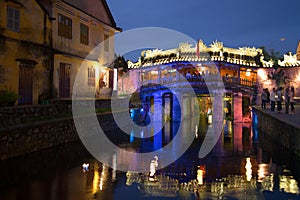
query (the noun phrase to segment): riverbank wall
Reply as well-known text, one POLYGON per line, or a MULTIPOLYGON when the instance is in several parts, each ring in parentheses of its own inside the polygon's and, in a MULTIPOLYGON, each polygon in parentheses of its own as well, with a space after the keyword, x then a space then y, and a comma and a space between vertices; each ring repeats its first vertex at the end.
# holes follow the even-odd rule
MULTIPOLYGON (((0 160, 3 160, 32 153, 37 151, 80 140, 76 130, 71 110, 72 105, 72 101, 60 101, 49 105, 43 105, 0 108, 0 121, 2 120, 0 127, 0 160)), ((114 123, 112 112, 105 112, 96 114, 101 127, 104 131, 109 134, 109 137, 118 138, 122 139, 123 135, 120 137, 113 136, 121 131, 115 131, 119 127, 114 123)), ((95 102, 95 108, 99 109, 110 108, 110 100, 100 100, 95 102)), ((129 115, 128 110, 126 111, 120 111, 121 115, 129 115)), ((120 100, 120 103, 124 103, 124 100, 120 100)))
MULTIPOLYGON (((269 136, 272 140, 281 145, 288 150, 298 158, 300 158, 300 123, 297 123, 298 121, 300 122, 300 114, 296 114, 294 115, 282 113, 272 112, 269 110, 263 110, 258 107, 252 107, 253 114, 252 117, 253 125, 257 127, 261 131, 265 134, 269 136)), ((296 111, 299 110, 300 112, 300 106, 296 111)))

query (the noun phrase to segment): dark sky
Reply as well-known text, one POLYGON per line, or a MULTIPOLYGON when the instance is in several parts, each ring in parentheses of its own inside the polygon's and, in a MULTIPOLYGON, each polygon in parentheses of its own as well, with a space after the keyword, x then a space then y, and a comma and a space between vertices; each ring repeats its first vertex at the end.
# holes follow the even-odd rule
POLYGON ((283 53, 291 51, 295 54, 300 36, 300 0, 125 0, 107 0, 113 15, 118 26, 122 28, 124 31, 136 28, 145 27, 159 27, 172 29, 183 33, 191 37, 196 40, 201 38, 207 46, 216 40, 223 42, 225 47, 243 47, 241 46, 258 47, 265 46, 269 49, 274 49, 283 53), (286 38, 282 42, 280 38, 286 38))

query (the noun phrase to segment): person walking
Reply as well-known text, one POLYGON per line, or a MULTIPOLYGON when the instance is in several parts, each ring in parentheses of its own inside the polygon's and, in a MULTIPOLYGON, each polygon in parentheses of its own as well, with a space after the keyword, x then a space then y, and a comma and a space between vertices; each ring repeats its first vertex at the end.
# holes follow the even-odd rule
POLYGON ((262 109, 266 109, 267 94, 265 89, 263 89, 261 96, 261 102, 262 100, 261 107, 262 109))
POLYGON ((285 102, 285 114, 288 114, 289 113, 289 109, 290 99, 289 89, 288 86, 285 90, 284 96, 285 100, 284 98, 285 102))
POLYGON ((270 94, 270 100, 271 108, 271 112, 274 112, 275 110, 276 95, 276 93, 275 88, 273 88, 270 94))
POLYGON ((294 99, 295 91, 294 93, 294 88, 292 85, 290 95, 290 102, 291 110, 291 114, 295 114, 294 99))
POLYGON ((278 113, 281 113, 282 107, 282 99, 283 101, 282 92, 282 87, 279 87, 277 91, 277 97, 278 95, 277 102, 277 109, 278 113))

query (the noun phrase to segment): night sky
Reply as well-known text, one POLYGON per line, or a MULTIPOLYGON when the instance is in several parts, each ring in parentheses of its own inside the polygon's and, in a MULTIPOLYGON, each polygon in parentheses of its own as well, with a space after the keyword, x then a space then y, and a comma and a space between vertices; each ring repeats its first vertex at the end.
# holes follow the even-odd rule
POLYGON ((258 47, 265 46, 268 50, 273 49, 282 53, 290 51, 296 54, 296 50, 300 36, 300 0, 153 0, 149 1, 139 0, 106 0, 110 8, 118 27, 121 27, 124 31, 136 28, 145 27, 159 27, 171 29, 181 32, 196 40, 201 38, 207 46, 216 40, 223 42, 225 47, 241 47, 246 46, 253 47, 258 47))

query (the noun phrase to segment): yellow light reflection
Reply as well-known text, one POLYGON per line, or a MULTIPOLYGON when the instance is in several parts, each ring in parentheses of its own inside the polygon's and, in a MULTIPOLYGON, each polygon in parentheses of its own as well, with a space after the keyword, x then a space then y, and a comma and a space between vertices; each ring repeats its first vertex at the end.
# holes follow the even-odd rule
POLYGON ((197 173, 197 180, 199 185, 203 185, 204 181, 205 171, 205 166, 198 166, 197 173))
POLYGON ((98 189, 99 181, 99 172, 95 170, 94 172, 93 185, 93 190, 92 190, 94 194, 97 193, 98 189))
POLYGON ((131 176, 132 174, 129 170, 126 174, 127 179, 126 180, 126 184, 127 186, 131 186, 132 185, 131 176))
POLYGON ((262 182, 265 178, 268 174, 269 176, 269 164, 259 164, 258 167, 258 182, 262 182))
POLYGON ((247 159, 246 157, 246 167, 245 165, 246 171, 246 180, 249 181, 251 180, 252 176, 252 166, 251 161, 249 156, 247 159))
POLYGON ((290 193, 299 194, 299 190, 297 182, 292 176, 281 175, 280 178, 280 189, 288 193, 290 193))
POLYGON ((107 178, 107 176, 106 178, 107 174, 106 170, 107 172, 107 168, 104 164, 102 170, 102 172, 101 173, 99 187, 101 191, 103 190, 104 182, 107 178))

